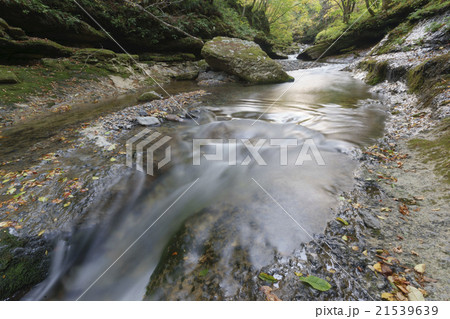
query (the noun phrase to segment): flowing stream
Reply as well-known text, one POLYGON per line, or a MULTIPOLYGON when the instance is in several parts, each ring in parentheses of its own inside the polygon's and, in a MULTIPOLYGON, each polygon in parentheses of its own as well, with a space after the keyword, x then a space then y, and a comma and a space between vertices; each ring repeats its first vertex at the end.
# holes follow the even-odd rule
MULTIPOLYGON (((49 277, 30 292, 24 299, 90 300, 239 299, 240 289, 248 278, 245 274, 270 264, 279 256, 289 256, 300 244, 311 240, 311 236, 322 232, 333 214, 340 193, 351 188, 356 163, 351 155, 356 148, 373 142, 383 131, 384 114, 380 103, 369 93, 366 85, 340 69, 345 65, 332 64, 289 73, 297 79, 295 83, 255 86, 230 85, 211 89, 205 103, 209 115, 199 119, 200 126, 192 124, 171 132, 172 162, 155 178, 132 169, 120 181, 120 191, 112 192, 108 204, 94 209, 107 212, 108 217, 101 223, 79 228, 69 239, 60 241, 55 252, 49 277), (192 143, 193 139, 209 139, 209 145, 202 148, 201 153, 193 152, 192 143), (249 153, 248 143, 254 145, 265 139, 258 150, 263 163, 249 153), (215 153, 219 147, 223 152, 222 160, 208 160, 202 155, 215 153), (286 148, 285 158, 278 142, 288 140, 297 142, 286 148), (199 280, 208 281, 200 294, 197 290, 199 280), (298 161, 299 154, 306 149, 309 155, 298 161), (199 165, 193 165, 194 159, 200 159, 199 165)), ((160 132, 168 133, 161 127, 160 132)))

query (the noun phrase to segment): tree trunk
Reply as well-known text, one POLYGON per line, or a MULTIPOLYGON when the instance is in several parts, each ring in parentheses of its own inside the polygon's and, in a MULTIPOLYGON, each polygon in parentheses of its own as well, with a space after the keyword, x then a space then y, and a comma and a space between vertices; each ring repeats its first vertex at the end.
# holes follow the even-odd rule
POLYGON ((365 0, 365 3, 368 11, 371 16, 374 16, 375 14, 375 13, 371 7, 371 5, 369 1, 370 0, 365 0))

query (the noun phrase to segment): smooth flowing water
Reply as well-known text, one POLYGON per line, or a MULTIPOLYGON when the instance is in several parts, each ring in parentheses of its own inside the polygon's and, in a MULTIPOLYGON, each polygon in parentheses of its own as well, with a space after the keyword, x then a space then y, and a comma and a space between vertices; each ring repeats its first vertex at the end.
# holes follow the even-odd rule
POLYGON ((270 264, 279 256, 288 256, 303 242, 311 241, 313 235, 323 232, 327 222, 332 218, 339 194, 352 186, 355 163, 350 154, 354 148, 372 142, 383 130, 384 113, 380 104, 368 91, 367 86, 341 70, 343 65, 328 65, 312 69, 294 71, 295 83, 246 87, 235 85, 211 89, 212 94, 206 99, 207 108, 217 116, 215 120, 200 119, 201 125, 192 125, 171 133, 172 162, 157 178, 130 169, 120 182, 122 190, 112 194, 107 206, 95 208, 107 212, 108 219, 97 225, 81 228, 70 239, 60 242, 54 255, 51 273, 48 279, 27 295, 26 299, 102 300, 183 299, 236 299, 249 278, 246 274, 270 264), (193 140, 208 139, 208 145, 193 151, 193 140), (221 159, 206 159, 204 155, 217 153, 218 148, 224 152, 221 159), (257 155, 249 151, 249 145, 257 145, 257 155), (192 165, 199 158, 199 165, 192 165))

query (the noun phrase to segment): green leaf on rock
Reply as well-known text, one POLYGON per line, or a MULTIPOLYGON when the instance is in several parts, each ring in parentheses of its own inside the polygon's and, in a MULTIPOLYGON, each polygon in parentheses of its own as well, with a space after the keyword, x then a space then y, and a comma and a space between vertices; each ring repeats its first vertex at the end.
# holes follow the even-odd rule
POLYGON ((331 288, 331 284, 326 281, 323 279, 313 276, 308 276, 306 277, 299 277, 300 280, 307 283, 312 287, 317 290, 322 291, 327 291, 331 288))
POLYGON ((204 269, 200 271, 199 274, 200 277, 203 277, 207 275, 209 271, 208 269, 204 269))
POLYGON ((337 217, 336 220, 340 222, 346 226, 350 224, 347 222, 347 221, 340 217, 337 217))
POLYGON ((270 283, 276 283, 278 280, 274 278, 274 277, 263 272, 261 272, 258 277, 260 279, 270 283))

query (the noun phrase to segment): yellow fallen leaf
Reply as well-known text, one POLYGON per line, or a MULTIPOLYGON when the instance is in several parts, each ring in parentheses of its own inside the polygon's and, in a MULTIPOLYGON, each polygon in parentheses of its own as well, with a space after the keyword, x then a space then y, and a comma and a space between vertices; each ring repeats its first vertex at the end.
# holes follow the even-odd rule
POLYGON ((92 180, 97 180, 100 178, 96 176, 94 176, 93 175, 92 180))
POLYGON ((68 207, 71 203, 72 202, 68 202, 64 204, 64 207, 68 207))
POLYGON ((377 263, 374 265, 373 266, 375 270, 381 273, 382 272, 381 263, 377 262, 379 263, 377 263))
POLYGON ((38 235, 38 236, 42 236, 45 232, 47 230, 43 230, 39 232, 38 235))
POLYGON ((381 298, 386 300, 393 301, 395 300, 395 298, 393 294, 391 293, 385 293, 387 292, 381 294, 381 298))
POLYGON ((117 159, 113 157, 110 159, 111 162, 115 162, 116 160, 117 159))
POLYGON ((342 235, 342 239, 345 241, 348 241, 348 237, 345 235, 343 237, 342 235))
POLYGON ((361 253, 365 256, 369 255, 368 254, 367 250, 365 250, 361 253))

